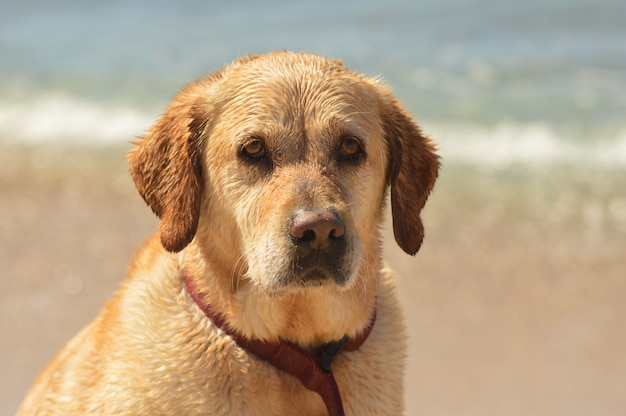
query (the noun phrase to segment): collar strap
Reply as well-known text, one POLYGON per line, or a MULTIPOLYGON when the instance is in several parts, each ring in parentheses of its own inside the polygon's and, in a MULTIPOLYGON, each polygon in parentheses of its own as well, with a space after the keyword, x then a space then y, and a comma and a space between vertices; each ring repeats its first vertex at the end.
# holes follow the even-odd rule
POLYGON ((371 332, 375 322, 376 316, 375 312, 368 326, 354 338, 350 338, 346 335, 341 340, 325 344, 320 347, 318 355, 311 354, 303 350, 296 345, 286 341, 270 342, 257 339, 249 339, 230 327, 221 315, 205 302, 190 276, 184 272, 184 276, 186 287, 193 300, 210 320, 225 333, 235 340, 238 345, 259 358, 269 362, 277 368, 297 378, 307 389, 317 392, 323 399, 330 416, 345 416, 341 396, 331 368, 331 364, 335 357, 342 351, 356 351, 365 341, 371 332))

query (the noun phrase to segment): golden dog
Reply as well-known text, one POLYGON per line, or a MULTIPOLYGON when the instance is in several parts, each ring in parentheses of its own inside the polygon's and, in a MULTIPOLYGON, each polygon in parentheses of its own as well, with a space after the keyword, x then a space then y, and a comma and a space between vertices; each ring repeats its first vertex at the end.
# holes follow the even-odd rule
POLYGON ((394 275, 382 262, 380 228, 389 188, 395 238, 402 250, 415 255, 424 239, 420 213, 436 179, 439 165, 434 148, 390 92, 377 81, 350 72, 338 61, 284 51, 243 58, 183 90, 128 156, 131 174, 141 195, 160 219, 160 232, 145 243, 129 267, 127 280, 94 321, 69 342, 41 374, 20 409, 19 415, 327 415, 401 415, 406 337, 403 319, 394 291, 394 275), (266 357, 259 351, 268 346, 279 348, 266 357))

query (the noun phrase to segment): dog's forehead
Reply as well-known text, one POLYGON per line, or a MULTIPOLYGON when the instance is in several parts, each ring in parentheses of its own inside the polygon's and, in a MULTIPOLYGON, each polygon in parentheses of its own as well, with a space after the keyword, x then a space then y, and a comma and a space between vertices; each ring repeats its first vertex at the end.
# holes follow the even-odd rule
MULTIPOLYGON (((332 128, 339 130, 343 128, 367 131, 380 130, 380 119, 379 115, 380 99, 379 91, 371 80, 351 72, 336 61, 299 59, 294 59, 286 61, 277 61, 253 60, 225 73, 221 88, 225 104, 223 113, 228 115, 229 119, 253 129, 255 125, 261 128, 320 131, 332 128)), ((364 132, 356 130, 356 134, 364 132)))

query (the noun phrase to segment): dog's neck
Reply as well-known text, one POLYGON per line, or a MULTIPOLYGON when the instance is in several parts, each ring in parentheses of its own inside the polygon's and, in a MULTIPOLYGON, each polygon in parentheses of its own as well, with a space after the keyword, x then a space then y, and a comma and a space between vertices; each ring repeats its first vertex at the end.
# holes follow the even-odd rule
POLYGON ((368 326, 359 332, 358 336, 351 338, 346 335, 341 339, 315 347, 316 354, 312 354, 291 343, 282 340, 273 342, 251 339, 234 330, 212 306, 204 300, 195 283, 192 276, 183 269, 182 275, 187 290, 191 297, 203 313, 218 327, 228 335, 241 347, 261 359, 270 363, 279 369, 297 378, 307 389, 317 392, 323 399, 330 416, 344 416, 342 399, 330 365, 341 351, 355 351, 366 341, 373 328, 376 316, 375 311, 368 326))

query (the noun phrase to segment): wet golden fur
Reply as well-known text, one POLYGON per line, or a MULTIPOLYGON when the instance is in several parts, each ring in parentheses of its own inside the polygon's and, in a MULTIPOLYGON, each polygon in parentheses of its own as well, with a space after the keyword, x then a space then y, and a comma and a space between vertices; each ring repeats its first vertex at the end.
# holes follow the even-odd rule
POLYGON ((403 320, 394 292, 394 276, 381 260, 380 228, 388 188, 391 192, 395 239, 406 252, 416 254, 424 236, 419 214, 437 177, 438 161, 431 144, 388 90, 378 82, 347 71, 340 62, 306 54, 277 52, 266 55, 243 58, 181 92, 128 156, 130 170, 140 193, 160 219, 160 232, 146 241, 129 267, 127 279, 99 316, 65 347, 38 378, 18 414, 97 414, 120 415, 155 414, 324 415, 326 408, 318 395, 303 388, 299 381, 245 352, 207 319, 187 293, 182 280, 183 269, 192 277, 206 300, 236 330, 249 337, 270 340, 285 339, 313 352, 317 346, 362 331, 376 308, 377 320, 369 339, 357 351, 341 353, 332 365, 348 415, 385 415, 402 413, 403 391, 402 385, 406 338, 403 320), (331 209, 345 225, 344 251, 333 260, 334 272, 316 271, 322 277, 311 281, 294 268, 294 241, 287 230, 293 215, 303 209, 331 209), (253 158, 243 150, 254 140, 263 145, 263 158, 253 158), (349 146, 357 142, 360 152, 354 156, 349 146))

